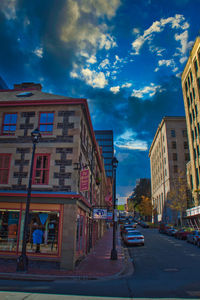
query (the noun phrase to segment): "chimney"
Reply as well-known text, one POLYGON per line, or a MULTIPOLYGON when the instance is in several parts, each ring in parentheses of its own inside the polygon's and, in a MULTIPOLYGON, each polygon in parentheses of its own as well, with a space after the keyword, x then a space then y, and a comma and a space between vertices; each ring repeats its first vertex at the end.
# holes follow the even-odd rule
POLYGON ((33 89, 41 91, 42 89, 42 85, 40 83, 28 82, 24 82, 19 84, 14 84, 14 89, 17 89, 22 90, 26 89, 30 90, 33 89))

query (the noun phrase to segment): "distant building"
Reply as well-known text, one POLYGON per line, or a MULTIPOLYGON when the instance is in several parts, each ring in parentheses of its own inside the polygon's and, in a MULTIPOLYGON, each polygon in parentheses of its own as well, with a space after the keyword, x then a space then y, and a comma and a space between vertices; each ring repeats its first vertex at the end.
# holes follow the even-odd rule
POLYGON ((154 210, 157 220, 153 221, 159 221, 163 220, 168 222, 172 222, 174 221, 172 212, 167 205, 167 196, 172 186, 174 179, 177 175, 179 170, 186 172, 186 165, 189 160, 189 153, 188 146, 187 131, 185 117, 164 117, 159 125, 150 148, 149 152, 151 172, 151 197, 154 210))
POLYGON ((197 37, 192 49, 189 57, 181 77, 186 119, 187 128, 189 144, 190 160, 187 166, 187 177, 188 183, 192 192, 193 200, 193 208, 187 210, 187 216, 190 224, 196 227, 200 227, 200 37, 197 37))
POLYGON ((113 135, 113 131, 111 130, 95 130, 95 135, 99 145, 102 149, 102 154, 104 159, 104 163, 106 174, 109 177, 113 177, 113 169, 112 162, 114 150, 113 135))

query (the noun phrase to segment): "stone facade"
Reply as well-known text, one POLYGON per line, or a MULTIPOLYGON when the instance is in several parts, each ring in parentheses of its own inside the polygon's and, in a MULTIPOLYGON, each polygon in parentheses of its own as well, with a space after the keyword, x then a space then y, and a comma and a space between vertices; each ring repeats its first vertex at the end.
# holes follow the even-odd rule
POLYGON ((159 125, 153 141, 151 145, 149 153, 151 170, 151 196, 153 207, 156 212, 154 221, 159 221, 163 220, 168 221, 174 222, 173 216, 167 205, 167 198, 173 183, 174 178, 177 176, 179 170, 186 172, 186 165, 189 160, 189 155, 186 124, 184 117, 164 117, 160 125, 159 125))

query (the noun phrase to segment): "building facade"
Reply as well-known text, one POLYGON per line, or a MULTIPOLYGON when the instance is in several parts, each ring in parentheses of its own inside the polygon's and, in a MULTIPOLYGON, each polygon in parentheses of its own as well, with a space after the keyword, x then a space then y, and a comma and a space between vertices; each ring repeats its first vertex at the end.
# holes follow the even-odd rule
POLYGON ((189 220, 190 224, 200 228, 200 37, 197 37, 192 49, 189 57, 181 77, 182 83, 182 87, 184 103, 189 144, 190 156, 190 161, 187 166, 187 179, 192 193, 193 203, 193 208, 187 210, 188 222, 189 220))
POLYGON ((186 172, 186 165, 189 160, 189 153, 188 146, 187 131, 185 117, 164 117, 159 126, 155 135, 149 151, 151 174, 151 195, 152 203, 154 211, 154 221, 160 221, 173 222, 174 220, 173 214, 169 208, 167 204, 167 198, 171 188, 173 184, 174 179, 178 174, 179 170, 186 172))
POLYGON ((15 85, 13 90, 0 91, 0 257, 16 258, 20 255, 21 251, 28 182, 29 178, 32 153, 32 146, 31 133, 36 127, 41 131, 41 137, 36 149, 33 166, 32 189, 28 226, 27 253, 30 259, 39 260, 47 259, 58 264, 62 269, 73 269, 77 261, 87 254, 94 245, 97 239, 103 235, 106 227, 105 220, 94 220, 92 213, 94 207, 106 206, 105 195, 107 195, 107 180, 102 159, 98 145, 96 141, 91 121, 88 106, 86 99, 74 99, 42 92, 40 84, 27 83, 25 84, 15 85), (36 228, 42 236, 40 244, 40 250, 36 249, 36 228))
POLYGON ((113 177, 113 168, 112 161, 114 153, 113 130, 95 130, 95 135, 99 145, 102 149, 102 154, 104 159, 104 163, 107 177, 113 177))

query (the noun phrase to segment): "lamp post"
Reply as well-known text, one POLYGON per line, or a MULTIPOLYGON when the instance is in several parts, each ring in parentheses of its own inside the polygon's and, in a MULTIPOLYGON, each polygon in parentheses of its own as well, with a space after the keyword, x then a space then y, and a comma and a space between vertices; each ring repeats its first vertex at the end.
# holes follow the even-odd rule
POLYGON ((18 257, 17 262, 17 271, 27 271, 28 269, 28 258, 26 254, 27 237, 28 223, 29 212, 31 196, 32 178, 33 170, 34 154, 35 156, 36 144, 39 142, 39 138, 41 137, 41 134, 38 128, 31 133, 31 134, 33 145, 31 162, 29 180, 27 192, 26 206, 24 222, 23 235, 22 248, 22 252, 20 256, 18 257))
POLYGON ((116 157, 113 157, 112 162, 114 174, 113 181, 113 246, 111 252, 111 260, 117 260, 118 258, 116 247, 116 221, 115 217, 116 201, 116 170, 118 163, 118 159, 117 161, 116 157))

